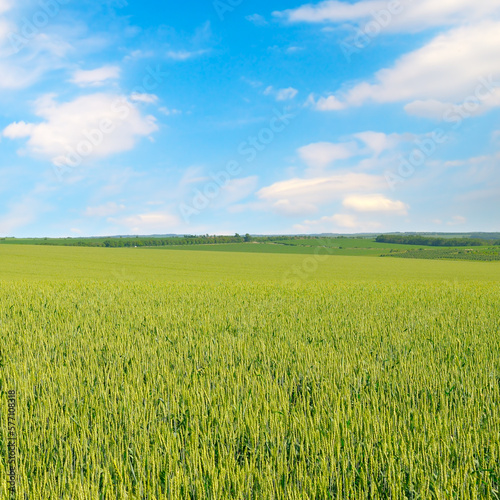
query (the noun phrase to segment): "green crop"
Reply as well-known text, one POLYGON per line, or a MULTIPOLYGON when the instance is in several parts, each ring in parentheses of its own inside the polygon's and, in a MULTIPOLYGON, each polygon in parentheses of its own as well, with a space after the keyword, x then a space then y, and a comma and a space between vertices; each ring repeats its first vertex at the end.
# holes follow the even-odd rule
MULTIPOLYGON (((430 279, 437 262, 390 259, 343 259, 367 274, 367 280, 334 276, 342 257, 323 263, 309 281, 285 283, 280 278, 286 266, 301 263, 299 257, 190 253, 173 252, 113 253, 135 273, 142 266, 147 276, 140 279, 90 279, 102 263, 83 257, 104 255, 97 249, 51 249, 53 255, 66 256, 59 269, 79 273, 88 268, 87 278, 43 280, 25 271, 27 279, 16 279, 16 268, 11 264, 9 280, 0 281, 0 416, 0 498, 7 498, 7 393, 16 390, 18 499, 370 499, 374 498, 413 499, 500 499, 500 326, 498 315, 500 284, 494 280, 497 264, 444 262, 441 279, 430 279), (225 257, 228 268, 219 265, 219 279, 208 281, 215 269, 200 267, 225 257), (257 263, 268 262, 260 277, 255 275, 257 263), (490 280, 483 276, 483 269, 490 269, 490 280), (472 279, 474 268, 482 279, 472 279), (196 263, 200 279, 194 281, 196 263), (167 268, 175 279, 165 278, 167 268)), ((40 273, 56 273, 39 254, 40 273)), ((31 268, 20 259, 17 272, 31 268)))

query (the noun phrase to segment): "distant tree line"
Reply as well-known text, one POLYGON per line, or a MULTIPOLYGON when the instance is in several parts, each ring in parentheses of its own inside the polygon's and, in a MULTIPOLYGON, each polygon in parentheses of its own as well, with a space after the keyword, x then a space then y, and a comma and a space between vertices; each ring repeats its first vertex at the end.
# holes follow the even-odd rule
POLYGON ((146 237, 124 238, 109 238, 102 241, 96 246, 111 247, 145 247, 168 246, 182 246, 208 244, 220 244, 237 243, 250 242, 254 239, 248 234, 241 236, 237 234, 234 236, 215 236, 205 235, 201 236, 187 235, 183 237, 160 237, 152 238, 146 237))
POLYGON ((496 241, 494 242, 477 238, 452 238, 432 237, 417 235, 381 235, 376 238, 377 243, 386 243, 412 245, 439 247, 468 247, 492 245, 500 245, 500 241, 496 241))
POLYGON ((295 239, 306 239, 302 237, 278 236, 251 236, 250 234, 240 235, 237 233, 233 236, 201 235, 202 236, 190 235, 186 235, 183 237, 136 237, 108 238, 95 241, 86 239, 74 240, 73 245, 78 245, 83 244, 87 246, 116 247, 145 247, 168 246, 183 246, 196 245, 219 244, 249 243, 254 242, 260 243, 279 242, 295 239))
POLYGON ((233 236, 203 235, 165 236, 158 236, 144 237, 138 236, 79 238, 36 238, 30 239, 0 238, 0 242, 35 245, 60 246, 97 247, 117 248, 124 247, 132 248, 137 247, 185 246, 196 245, 216 244, 245 243, 257 242, 261 243, 278 242, 282 242, 293 239, 311 239, 315 237, 265 236, 260 236, 254 237, 249 234, 241 235, 237 233, 233 236))
POLYGON ((130 247, 188 246, 193 245, 222 244, 237 243, 249 243, 253 242, 262 243, 269 243, 292 244, 296 241, 304 240, 327 239, 333 239, 330 237, 326 238, 319 236, 312 235, 298 236, 252 236, 249 234, 241 235, 237 233, 233 236, 203 235, 167 236, 150 236, 146 237, 136 236, 100 237, 84 238, 36 238, 28 239, 6 238, 0 238, 0 243, 5 243, 35 245, 62 246, 95 247, 105 247, 109 248, 130 247))

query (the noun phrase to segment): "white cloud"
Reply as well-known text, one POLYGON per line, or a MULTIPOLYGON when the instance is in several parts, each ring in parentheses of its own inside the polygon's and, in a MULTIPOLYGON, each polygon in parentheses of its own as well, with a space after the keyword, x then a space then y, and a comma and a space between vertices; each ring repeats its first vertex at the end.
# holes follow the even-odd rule
POLYGON ((11 0, 0 0, 0 14, 5 12, 9 10, 11 7, 11 0))
POLYGON ((254 88, 258 88, 263 86, 263 84, 261 81, 253 80, 243 76, 242 78, 241 76, 241 80, 250 86, 254 88))
POLYGON ((268 24, 265 18, 261 15, 257 14, 252 14, 254 15, 247 15, 245 19, 250 22, 258 26, 263 26, 268 24))
POLYGON ((95 207, 88 207, 85 211, 85 216, 92 217, 109 217, 118 213, 126 208, 123 204, 118 205, 117 203, 113 202, 108 202, 107 204, 95 207))
POLYGON ((319 206, 337 201, 352 193, 366 192, 370 193, 388 188, 384 177, 366 174, 348 172, 329 176, 306 179, 302 178, 296 178, 275 183, 258 191, 257 195, 262 201, 266 202, 267 206, 278 212, 289 212, 309 214, 317 210, 319 206))
POLYGON ((452 217, 452 220, 447 223, 449 226, 453 226, 466 224, 467 220, 466 218, 462 216, 457 215, 452 217))
POLYGON ((298 94, 298 90, 291 87, 287 88, 286 88, 278 90, 276 97, 277 102, 278 101, 283 101, 290 100, 294 99, 297 95, 298 94))
POLYGON ((385 3, 383 0, 371 0, 352 4, 336 1, 324 1, 316 5, 308 4, 295 9, 273 12, 273 16, 285 19, 290 22, 309 22, 313 23, 336 22, 343 22, 351 20, 357 20, 369 17, 374 10, 381 9, 385 3))
MULTIPOLYGON (((272 207, 273 211, 281 215, 288 216, 300 216, 317 213, 318 208, 315 204, 309 203, 304 203, 296 200, 292 201, 288 199, 283 199, 277 201, 273 203, 272 207)), ((266 206, 261 208, 267 209, 269 207, 266 206)))
MULTIPOLYGON (((483 104, 490 107, 498 105, 500 98, 498 91, 500 75, 500 58, 498 58, 498 46, 500 46, 500 22, 489 20, 474 25, 454 29, 438 36, 422 48, 401 57, 393 67, 380 70, 375 76, 375 83, 363 82, 355 86, 342 95, 334 96, 332 111, 343 106, 359 106, 369 101, 384 103, 407 101, 413 102, 409 108, 410 112, 422 112, 423 105, 413 101, 444 101, 463 102, 476 97, 483 104)), ((434 113, 436 109, 436 103, 429 102, 425 105, 434 113)))
POLYGON ((341 232, 347 230, 360 232, 376 230, 382 226, 379 222, 369 221, 360 221, 355 215, 349 214, 333 214, 335 215, 321 217, 320 219, 314 220, 307 220, 300 224, 295 225, 294 228, 299 231, 306 233, 314 232, 319 233, 341 232))
POLYGON ((120 68, 116 66, 105 66, 92 70, 77 70, 70 81, 75 84, 84 87, 88 86, 95 87, 104 85, 106 81, 117 79, 120 77, 120 68))
POLYGON ((36 125, 32 124, 25 123, 24 121, 20 121, 22 122, 13 123, 6 127, 3 132, 4 137, 11 139, 18 139, 28 137, 35 131, 36 125))
POLYGON ((292 87, 285 88, 281 89, 276 89, 272 86, 268 86, 264 91, 264 95, 270 95, 274 96, 277 101, 282 101, 293 100, 298 94, 298 90, 292 87))
POLYGON ((182 111, 177 109, 164 107, 162 107, 158 110, 167 116, 176 115, 182 114, 182 111))
POLYGON ((418 100, 408 104, 404 108, 407 113, 411 115, 440 121, 445 120, 450 121, 456 121, 484 114, 493 108, 500 106, 500 88, 493 89, 487 94, 483 94, 486 87, 482 85, 481 91, 477 92, 466 98, 463 102, 457 103, 443 102, 435 100, 428 100, 424 101, 418 100))
POLYGON ((404 109, 408 114, 419 117, 442 120, 446 112, 453 108, 453 103, 443 102, 433 99, 427 100, 416 100, 406 105, 404 109))
POLYGON ((136 50, 129 53, 131 54, 124 57, 124 61, 128 61, 136 59, 150 58, 154 56, 154 52, 152 51, 148 51, 136 50))
POLYGON ((322 218, 322 222, 326 221, 331 222, 342 228, 346 228, 355 229, 359 224, 359 223, 355 216, 347 214, 336 214, 330 217, 326 217, 322 218))
MULTIPOLYGON (((69 52, 73 51, 75 47, 63 37, 61 35, 41 33, 33 39, 33 50, 36 56, 44 52, 50 54, 51 54, 57 58, 61 59, 68 55, 69 52)), ((57 69, 56 65, 48 69, 57 69)), ((65 63, 64 62, 59 66, 64 67, 65 63)))
POLYGON ((319 111, 339 111, 347 108, 346 104, 341 102, 338 98, 332 95, 325 97, 320 97, 316 102, 314 95, 310 94, 307 104, 312 105, 312 107, 319 111))
POLYGON ((310 221, 308 220, 303 223, 307 226, 317 226, 326 223, 332 224, 337 227, 346 228, 352 229, 357 227, 358 223, 357 219, 354 215, 346 214, 336 214, 332 216, 325 216, 318 220, 310 221))
POLYGON ((208 52, 208 50, 199 50, 193 51, 181 50, 176 51, 169 51, 166 53, 167 58, 178 61, 184 61, 201 56, 208 52))
POLYGON ((130 99, 134 102, 139 102, 147 104, 156 104, 159 100, 158 96, 154 95, 155 94, 139 93, 135 92, 131 94, 130 99))
POLYGON ((406 215, 409 208, 405 203, 387 198, 382 194, 390 188, 384 176, 376 174, 384 172, 402 150, 401 145, 414 139, 412 134, 388 134, 371 131, 365 131, 350 136, 351 140, 341 143, 322 142, 310 144, 298 149, 299 156, 308 166, 304 176, 281 181, 261 189, 256 193, 261 203, 256 209, 272 210, 280 214, 291 216, 313 214, 329 206, 342 204, 344 208, 362 214, 375 213, 393 215, 406 215), (336 172, 325 170, 332 165, 337 167, 336 172), (339 171, 336 162, 341 162, 343 170, 339 171), (364 173, 369 169, 372 173, 364 173))
POLYGON ((362 141, 373 154, 377 157, 385 151, 395 149, 401 142, 413 139, 414 137, 409 134, 387 134, 379 132, 369 131, 354 134, 353 137, 362 141))
POLYGON ((4 129, 3 135, 11 139, 28 137, 27 150, 34 155, 46 159, 50 159, 56 165, 73 166, 75 157, 94 159, 133 149, 138 137, 147 136, 158 130, 154 117, 142 115, 135 105, 124 96, 101 93, 80 97, 70 102, 58 104, 54 99, 55 95, 47 95, 37 101, 35 114, 44 120, 36 125, 23 122, 13 123, 4 129))
POLYGON ((349 143, 337 144, 326 142, 322 142, 318 143, 315 143, 302 147, 298 151, 300 156, 311 169, 323 169, 338 160, 343 160, 352 157, 356 152, 356 144, 352 142, 349 143))
POLYGON ((479 20, 498 13, 500 6, 500 0, 477 0, 473 2, 469 0, 450 0, 438 2, 434 0, 404 0, 394 3, 383 0, 365 0, 352 3, 331 0, 321 2, 315 5, 309 4, 297 8, 273 13, 275 17, 291 22, 326 23, 340 24, 350 22, 361 26, 372 21, 378 23, 379 27, 390 32, 415 32, 438 26, 450 26, 479 20))
POLYGON ((370 195, 352 195, 344 199, 343 204, 345 208, 351 209, 357 212, 361 212, 392 213, 402 215, 407 215, 409 206, 400 201, 393 201, 380 194, 372 194, 370 195))
POLYGON ((494 157, 485 155, 486 156, 481 156, 463 159, 459 160, 446 161, 442 164, 446 167, 452 167, 450 168, 457 167, 475 165, 494 161, 494 157))
POLYGON ((142 214, 132 215, 120 218, 109 218, 108 222, 125 227, 127 231, 133 234, 162 234, 171 233, 180 226, 180 221, 178 217, 167 212, 152 212, 142 214))

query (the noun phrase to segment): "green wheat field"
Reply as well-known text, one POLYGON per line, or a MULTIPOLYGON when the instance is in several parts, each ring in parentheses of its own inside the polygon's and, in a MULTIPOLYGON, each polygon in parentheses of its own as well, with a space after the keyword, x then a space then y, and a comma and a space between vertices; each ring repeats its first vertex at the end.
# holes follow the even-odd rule
POLYGON ((288 255, 177 250, 121 249, 0 245, 0 387, 2 398, 0 441, 0 498, 8 498, 7 393, 16 390, 17 486, 19 499, 411 499, 500 499, 500 262, 443 261, 339 256, 288 255))

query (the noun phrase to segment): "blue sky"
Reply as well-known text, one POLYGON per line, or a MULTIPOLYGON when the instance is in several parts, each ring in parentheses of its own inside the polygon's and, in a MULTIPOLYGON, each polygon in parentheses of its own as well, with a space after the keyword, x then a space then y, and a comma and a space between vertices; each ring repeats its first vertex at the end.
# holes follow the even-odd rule
POLYGON ((454 0, 450 2, 395 0, 330 1, 307 4, 295 1, 228 0, 178 3, 143 1, 0 0, 0 236, 82 236, 124 234, 343 233, 405 231, 500 231, 500 164, 500 0, 454 0))

